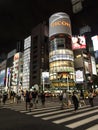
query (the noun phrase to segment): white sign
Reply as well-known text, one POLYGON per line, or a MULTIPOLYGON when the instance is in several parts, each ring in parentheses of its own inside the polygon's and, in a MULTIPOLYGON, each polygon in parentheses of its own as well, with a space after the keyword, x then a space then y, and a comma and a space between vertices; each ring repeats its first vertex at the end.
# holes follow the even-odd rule
POLYGON ((84 78, 83 77, 83 71, 79 70, 77 70, 76 73, 76 82, 83 82, 84 78))
POLYGON ((91 38, 93 42, 94 51, 97 51, 98 49, 98 36, 96 36, 98 35, 94 36, 91 38))

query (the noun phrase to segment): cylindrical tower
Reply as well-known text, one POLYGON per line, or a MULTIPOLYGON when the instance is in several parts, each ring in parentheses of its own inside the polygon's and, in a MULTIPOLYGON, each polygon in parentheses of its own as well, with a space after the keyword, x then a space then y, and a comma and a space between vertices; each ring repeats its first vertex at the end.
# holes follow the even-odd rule
POLYGON ((69 88, 74 86, 75 85, 74 80, 75 80, 74 69, 74 57, 72 49, 72 41, 71 24, 69 16, 66 13, 60 12, 52 15, 49 20, 49 38, 50 42, 49 47, 49 64, 50 80, 52 84, 52 86, 60 88, 68 89, 69 91, 69 88))

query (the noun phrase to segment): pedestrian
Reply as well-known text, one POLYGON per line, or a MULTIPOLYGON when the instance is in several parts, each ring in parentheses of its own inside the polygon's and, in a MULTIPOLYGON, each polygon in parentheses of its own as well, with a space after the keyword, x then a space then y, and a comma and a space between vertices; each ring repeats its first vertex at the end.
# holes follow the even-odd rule
POLYGON ((0 103, 1 105, 2 101, 3 96, 2 91, 0 91, 0 103))
POLYGON ((66 90, 64 90, 62 96, 62 102, 61 109, 63 109, 67 106, 66 95, 66 90))
POLYGON ((45 107, 45 95, 44 91, 42 91, 41 96, 41 98, 42 106, 45 107))
POLYGON ((94 99, 93 92, 94 91, 90 90, 88 95, 89 101, 89 102, 92 108, 94 106, 93 99, 94 99))
POLYGON ((29 94, 30 96, 28 89, 26 92, 25 99, 26 105, 26 109, 27 111, 29 106, 30 108, 30 98, 29 94))
POLYGON ((21 94, 20 90, 17 94, 17 104, 20 103, 21 103, 21 94))
POLYGON ((32 93, 32 97, 33 103, 35 107, 36 108, 37 108, 38 98, 38 93, 36 89, 34 87, 34 91, 32 93))
POLYGON ((74 105, 74 109, 75 111, 78 110, 79 104, 79 99, 77 94, 75 93, 77 92, 73 92, 72 99, 74 105))
POLYGON ((82 105, 86 105, 85 101, 84 94, 83 90, 81 88, 80 95, 79 103, 80 101, 79 105, 81 108, 82 105))
POLYGON ((4 105, 7 99, 8 95, 6 91, 4 91, 3 96, 3 103, 4 105))
POLYGON ((24 92, 25 91, 21 90, 21 100, 24 101, 24 92))

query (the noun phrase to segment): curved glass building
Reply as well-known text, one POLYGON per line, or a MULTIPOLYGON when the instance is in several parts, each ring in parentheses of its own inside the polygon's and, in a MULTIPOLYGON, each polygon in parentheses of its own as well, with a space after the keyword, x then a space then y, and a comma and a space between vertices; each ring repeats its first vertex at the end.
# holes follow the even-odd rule
POLYGON ((61 12, 54 14, 50 17, 49 22, 49 42, 50 40, 49 49, 49 67, 50 77, 51 85, 54 87, 62 88, 61 87, 65 89, 69 89, 75 85, 74 80, 75 82, 74 67, 74 57, 72 49, 72 39, 71 28, 71 24, 69 16, 65 13, 61 12))

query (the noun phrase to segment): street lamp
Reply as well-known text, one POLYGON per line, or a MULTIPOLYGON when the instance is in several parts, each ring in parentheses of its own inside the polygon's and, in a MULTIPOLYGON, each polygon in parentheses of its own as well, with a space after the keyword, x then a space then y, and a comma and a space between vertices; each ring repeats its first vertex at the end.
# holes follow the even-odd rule
POLYGON ((67 75, 67 89, 69 92, 69 80, 68 79, 69 77, 67 75))
POLYGON ((44 91, 45 84, 44 81, 44 75, 42 78, 43 83, 43 87, 42 90, 44 91))

